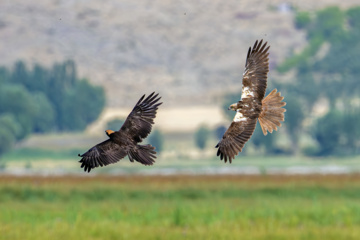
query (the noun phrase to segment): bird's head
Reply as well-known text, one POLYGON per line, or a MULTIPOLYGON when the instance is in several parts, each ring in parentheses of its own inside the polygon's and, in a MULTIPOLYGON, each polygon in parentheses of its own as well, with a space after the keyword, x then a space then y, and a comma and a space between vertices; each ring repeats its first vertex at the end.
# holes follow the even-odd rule
POLYGON ((111 137, 109 136, 115 132, 112 130, 107 130, 104 132, 108 135, 107 136, 111 137))
POLYGON ((236 111, 237 109, 237 103, 235 103, 231 104, 228 108, 228 110, 231 110, 236 111))

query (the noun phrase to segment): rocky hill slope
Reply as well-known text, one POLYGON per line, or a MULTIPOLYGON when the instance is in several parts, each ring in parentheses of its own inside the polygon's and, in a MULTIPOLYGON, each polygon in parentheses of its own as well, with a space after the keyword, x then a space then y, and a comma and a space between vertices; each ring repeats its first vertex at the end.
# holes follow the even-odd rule
POLYGON ((271 70, 270 78, 282 79, 273 69, 290 54, 301 49, 305 44, 305 34, 293 28, 294 9, 312 11, 330 5, 340 5, 345 8, 360 4, 359 0, 350 0, 340 3, 336 0, 306 1, 286 1, 274 0, 270 1, 252 0, 238 1, 234 0, 224 1, 181 1, 159 0, 121 1, 115 0, 93 1, 58 0, 0 1, 0 65, 11 66, 18 59, 26 60, 29 68, 36 62, 50 66, 56 61, 71 59, 76 61, 79 75, 88 79, 92 82, 105 87, 107 94, 109 107, 128 107, 133 104, 133 97, 154 91, 160 92, 168 106, 179 106, 217 104, 222 95, 227 92, 239 91, 245 58, 248 47, 253 44, 254 40, 263 38, 271 44, 270 57, 271 70))

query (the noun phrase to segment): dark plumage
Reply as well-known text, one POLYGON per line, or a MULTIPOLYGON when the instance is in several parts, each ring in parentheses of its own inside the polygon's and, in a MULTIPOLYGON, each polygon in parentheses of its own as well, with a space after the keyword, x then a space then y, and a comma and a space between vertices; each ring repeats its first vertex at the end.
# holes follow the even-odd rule
POLYGON ((109 137, 109 139, 96 145, 83 154, 78 156, 83 158, 79 161, 83 170, 89 172, 94 168, 118 162, 121 159, 127 155, 132 163, 135 160, 145 165, 152 165, 155 161, 156 155, 155 148, 149 144, 145 145, 138 145, 142 140, 148 136, 152 129, 158 106, 162 104, 157 102, 162 98, 153 92, 146 99, 144 94, 139 100, 129 115, 119 131, 106 130, 105 132, 109 137))
POLYGON ((269 71, 269 55, 268 51, 270 46, 266 47, 267 42, 259 41, 261 42, 256 41, 252 49, 251 46, 248 51, 242 83, 242 91, 241 100, 233 104, 228 108, 237 112, 236 113, 232 123, 223 136, 221 140, 215 147, 218 148, 217 155, 226 162, 229 160, 230 164, 237 154, 242 151, 245 143, 249 140, 253 133, 258 119, 265 136, 268 130, 271 134, 274 129, 277 130, 277 126, 281 126, 280 121, 284 121, 284 113, 286 110, 282 107, 286 105, 279 93, 275 88, 266 98, 264 98, 267 85, 267 74, 269 71))

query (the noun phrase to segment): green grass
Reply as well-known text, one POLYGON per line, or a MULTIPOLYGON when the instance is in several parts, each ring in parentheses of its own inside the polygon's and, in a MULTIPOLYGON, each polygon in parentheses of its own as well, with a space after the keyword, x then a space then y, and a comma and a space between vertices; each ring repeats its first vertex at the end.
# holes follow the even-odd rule
POLYGON ((66 177, 62 178, 50 178, 0 179, 0 239, 211 239, 360 239, 360 176, 353 176, 309 176, 305 178, 297 177, 276 176, 238 177, 234 176, 174 177, 131 177, 113 178, 109 177, 87 178, 66 177))

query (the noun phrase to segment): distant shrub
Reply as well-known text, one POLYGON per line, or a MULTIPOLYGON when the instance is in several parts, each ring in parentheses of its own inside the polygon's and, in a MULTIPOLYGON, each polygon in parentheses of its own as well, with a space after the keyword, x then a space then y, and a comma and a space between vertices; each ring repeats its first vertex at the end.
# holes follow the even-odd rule
POLYGON ((15 139, 19 139, 22 134, 21 133, 22 128, 21 128, 20 124, 16 121, 16 119, 14 115, 9 113, 4 114, 0 115, 0 127, 2 127, 6 129, 14 136, 15 136, 15 139))
POLYGON ((321 156, 325 156, 333 154, 340 155, 355 154, 359 154, 360 144, 359 135, 360 137, 360 109, 354 109, 353 111, 341 112, 337 110, 332 110, 327 114, 319 119, 313 126, 313 133, 315 138, 319 144, 319 151, 315 154, 321 156))
POLYGON ((4 162, 0 162, 0 170, 2 170, 6 169, 6 163, 4 162))
POLYGON ((214 132, 216 139, 220 141, 222 138, 227 129, 225 126, 221 125, 222 126, 217 126, 219 127, 215 128, 214 132))
POLYGON ((319 152, 319 147, 317 145, 313 145, 311 146, 307 146, 302 149, 302 153, 306 156, 316 156, 319 152))
POLYGON ((0 154, 2 154, 10 150, 13 145, 14 145, 15 141, 15 135, 8 129, 2 126, 0 126, 0 154))
POLYGON ((210 132, 208 128, 204 126, 202 126, 196 131, 195 136, 195 143, 198 148, 203 149, 205 148, 207 140, 208 140, 209 134, 210 132))
POLYGON ((24 167, 26 168, 24 169, 31 169, 32 167, 32 165, 30 161, 26 162, 26 163, 24 167))
POLYGON ((158 153, 162 152, 163 149, 164 139, 163 135, 160 130, 156 129, 150 135, 148 139, 149 143, 156 148, 156 152, 158 153))
POLYGON ((298 12, 296 16, 295 17, 295 27, 298 29, 302 29, 306 27, 310 24, 311 20, 310 15, 308 12, 298 12))

